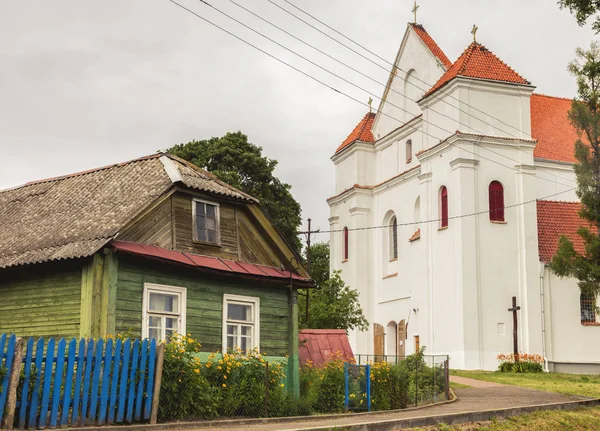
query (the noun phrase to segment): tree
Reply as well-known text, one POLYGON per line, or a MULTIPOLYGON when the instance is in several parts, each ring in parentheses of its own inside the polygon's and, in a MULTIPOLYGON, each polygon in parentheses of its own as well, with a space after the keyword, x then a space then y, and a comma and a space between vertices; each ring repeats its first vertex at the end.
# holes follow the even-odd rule
POLYGON ((578 235, 584 240, 585 251, 582 255, 576 251, 572 242, 565 235, 560 238, 557 253, 551 260, 550 267, 558 275, 564 277, 570 276, 578 279, 581 293, 596 295, 600 292, 600 239, 598 235, 600 223, 600 65, 600 46, 593 41, 588 51, 578 48, 576 52, 577 58, 569 64, 569 71, 577 78, 578 94, 569 112, 569 119, 578 132, 580 137, 575 144, 575 155, 577 162, 574 167, 577 181, 577 193, 582 205, 579 215, 590 223, 590 227, 581 226, 578 230, 578 235))
POLYGON ((167 151, 192 163, 212 173, 225 182, 237 188, 259 200, 267 213, 296 252, 300 253, 301 245, 297 233, 298 228, 301 222, 301 208, 299 203, 292 197, 290 185, 282 182, 272 174, 278 162, 262 155, 262 148, 248 141, 248 137, 239 131, 206 140, 194 140, 184 144, 175 145, 167 151))
POLYGON ((335 271, 330 277, 329 272, 329 261, 330 253, 328 243, 318 243, 311 246, 311 277, 316 281, 317 289, 310 289, 309 314, 308 322, 306 318, 306 290, 300 290, 298 319, 300 328, 323 329, 343 329, 348 330, 353 329, 368 330, 368 323, 360 306, 358 291, 345 284, 340 275, 340 271, 335 271))
MULTIPOLYGON (((600 1, 596 0, 559 0, 558 3, 561 9, 566 7, 575 16, 579 25, 583 26, 591 16, 597 14, 600 9, 600 1)), ((600 30, 600 16, 596 15, 595 20, 592 27, 597 34, 600 30)))

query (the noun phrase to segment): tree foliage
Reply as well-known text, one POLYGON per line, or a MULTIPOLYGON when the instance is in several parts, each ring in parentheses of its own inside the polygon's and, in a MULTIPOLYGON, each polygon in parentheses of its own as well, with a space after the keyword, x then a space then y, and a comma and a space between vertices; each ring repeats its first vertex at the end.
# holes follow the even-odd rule
POLYGON ((300 252, 301 246, 300 241, 297 235, 297 230, 301 222, 301 208, 299 203, 292 197, 290 185, 282 182, 273 174, 278 162, 262 155, 262 148, 248 141, 248 137, 241 132, 228 133, 221 137, 214 137, 207 140, 194 140, 184 144, 175 145, 167 151, 192 163, 212 173, 225 182, 258 199, 261 203, 265 210, 296 252, 300 252))
POLYGON ((600 16, 598 13, 600 9, 600 1, 596 0, 559 0, 558 3, 561 8, 567 8, 576 18, 579 25, 583 26, 591 16, 595 15, 595 19, 591 27, 598 33, 600 30, 600 16))
POLYGON ((557 252, 550 264, 554 272, 563 277, 569 276, 577 278, 582 292, 592 294, 600 294, 600 240, 597 229, 600 225, 600 68, 600 46, 593 41, 588 50, 577 48, 575 60, 569 64, 569 70, 577 79, 578 94, 569 112, 569 119, 580 135, 575 144, 575 155, 577 162, 574 167, 577 180, 577 193, 582 205, 579 215, 589 222, 590 227, 583 226, 578 229, 578 235, 582 238, 585 245, 585 251, 582 255, 576 251, 572 242, 564 235, 560 238, 557 252))
POLYGON ((353 329, 368 330, 368 323, 359 302, 359 295, 358 291, 345 284, 340 275, 340 271, 335 271, 330 277, 329 272, 329 264, 330 254, 329 245, 325 243, 318 243, 311 246, 311 275, 317 285, 317 289, 310 289, 309 308, 309 314, 308 321, 306 321, 306 290, 300 290, 298 315, 300 328, 323 329, 343 329, 348 330, 353 329))

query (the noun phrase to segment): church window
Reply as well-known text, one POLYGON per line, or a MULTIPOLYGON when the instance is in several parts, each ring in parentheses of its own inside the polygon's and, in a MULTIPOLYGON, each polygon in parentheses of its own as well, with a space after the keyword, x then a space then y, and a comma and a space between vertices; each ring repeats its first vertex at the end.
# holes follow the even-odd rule
POLYGON ((580 295, 580 306, 581 322, 584 323, 592 322, 596 322, 596 301, 594 295, 582 292, 580 295))
POLYGON ((443 228, 448 227, 448 194, 446 186, 442 186, 440 190, 440 222, 441 220, 440 227, 443 228))
POLYGON ((397 229, 397 219, 394 215, 390 221, 389 230, 390 228, 389 235, 389 254, 390 260, 398 259, 398 252, 397 229))
POLYGON ((412 158, 412 140, 409 139, 406 143, 406 163, 407 163, 411 162, 412 158))
POLYGON ((343 233, 343 247, 344 245, 343 252, 343 259, 344 261, 348 260, 348 258, 349 252, 348 254, 349 246, 349 235, 348 228, 344 226, 343 233))
POLYGON ((504 196, 503 187, 501 183, 497 181, 492 181, 489 186, 489 216, 491 221, 505 221, 504 216, 504 196))

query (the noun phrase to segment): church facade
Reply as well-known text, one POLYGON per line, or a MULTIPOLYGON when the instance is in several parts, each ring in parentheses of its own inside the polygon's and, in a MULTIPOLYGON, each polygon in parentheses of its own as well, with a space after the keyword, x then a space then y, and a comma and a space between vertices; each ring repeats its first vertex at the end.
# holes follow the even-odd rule
POLYGON ((335 166, 335 195, 328 199, 330 210, 331 270, 340 270, 345 283, 359 290, 361 305, 370 324, 370 331, 352 331, 349 335, 354 353, 405 356, 424 346, 427 354, 449 354, 453 369, 497 369, 497 354, 513 352, 513 313, 509 311, 514 296, 519 309, 517 339, 519 352, 543 355, 548 370, 571 372, 598 372, 600 368, 600 322, 595 313, 595 300, 581 295, 575 279, 560 279, 546 266, 555 251, 561 234, 567 234, 580 250, 582 246, 575 232, 584 223, 579 217, 573 168, 576 133, 566 117, 572 101, 534 93, 534 86, 476 40, 452 63, 421 25, 409 24, 405 33, 377 111, 367 113, 331 158, 335 166))

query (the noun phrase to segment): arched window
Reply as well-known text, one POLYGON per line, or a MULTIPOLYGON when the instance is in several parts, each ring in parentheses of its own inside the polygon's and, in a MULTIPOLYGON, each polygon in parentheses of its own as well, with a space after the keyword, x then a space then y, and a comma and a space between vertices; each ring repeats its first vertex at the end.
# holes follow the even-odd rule
POLYGON ((489 216, 491 221, 504 221, 504 198, 503 187, 501 183, 497 181, 492 181, 489 186, 489 216))
POLYGON ((596 305, 595 296, 591 294, 583 293, 583 291, 580 295, 580 307, 581 321, 582 323, 591 322, 596 322, 596 317, 595 313, 596 305))
POLYGON ((349 241, 349 237, 348 228, 344 226, 343 233, 343 259, 344 261, 348 259, 349 241))
POLYGON ((409 139, 406 143, 406 163, 409 163, 412 159, 412 140, 409 139))
POLYGON ((440 210, 441 228, 448 227, 448 194, 446 186, 442 186, 440 190, 440 210))
POLYGON ((394 215, 390 221, 389 230, 389 256, 390 260, 397 259, 398 257, 398 252, 397 229, 397 219, 394 215))

